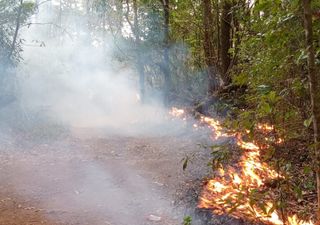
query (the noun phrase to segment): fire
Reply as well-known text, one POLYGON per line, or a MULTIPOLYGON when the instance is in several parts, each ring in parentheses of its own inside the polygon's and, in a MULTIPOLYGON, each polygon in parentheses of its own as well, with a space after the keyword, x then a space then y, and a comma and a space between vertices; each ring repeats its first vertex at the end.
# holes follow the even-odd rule
MULTIPOLYGON (((222 127, 220 121, 214 119, 203 115, 201 115, 199 119, 200 123, 201 124, 195 123, 194 122, 193 126, 196 130, 197 129, 201 126, 199 125, 205 125, 212 130, 212 138, 216 140, 222 137, 227 137, 231 136, 224 132, 222 127)), ((176 107, 172 107, 169 113, 171 116, 179 118, 185 121, 187 120, 187 114, 185 110, 184 109, 180 109, 176 107)))
POLYGON ((207 124, 209 128, 211 128, 213 132, 212 133, 212 137, 215 139, 217 139, 221 137, 227 137, 229 136, 225 133, 224 133, 221 125, 219 121, 212 118, 208 117, 202 115, 200 118, 200 122, 203 123, 207 124))
POLYGON ((175 107, 173 107, 169 113, 171 115, 175 117, 181 117, 185 115, 185 111, 183 109, 179 109, 175 107))
MULTIPOLYGON (((214 178, 207 183, 202 193, 198 207, 203 208, 212 209, 215 214, 221 215, 225 213, 231 213, 235 218, 244 217, 258 219, 263 222, 271 223, 276 225, 280 225, 284 224, 277 212, 273 210, 274 206, 273 201, 264 202, 265 207, 264 211, 253 203, 248 194, 264 186, 266 179, 276 179, 283 178, 283 176, 272 169, 265 163, 261 162, 260 157, 260 148, 255 143, 249 142, 244 142, 238 134, 237 139, 237 143, 244 152, 235 168, 231 167, 226 171, 221 172, 214 178)), ((291 225, 312 225, 312 221, 302 221, 298 219, 296 215, 287 217, 287 222, 291 225)))
MULTIPOLYGON (((237 143, 244 151, 237 166, 241 169, 236 169, 232 167, 228 168, 228 171, 221 174, 208 182, 202 194, 198 207, 201 208, 208 208, 213 209, 214 213, 221 214, 233 211, 233 215, 237 217, 245 216, 250 217, 255 213, 255 217, 266 222, 271 222, 277 225, 277 215, 274 211, 270 216, 264 216, 260 209, 254 206, 254 204, 250 204, 250 199, 246 196, 247 192, 251 192, 264 185, 264 179, 261 177, 268 177, 269 179, 281 177, 278 173, 270 168, 259 160, 259 148, 256 144, 242 141, 241 139, 238 139, 237 143)), ((273 205, 272 202, 268 203, 270 210, 273 205)))
POLYGON ((274 129, 274 126, 271 126, 267 124, 259 124, 258 127, 260 130, 271 131, 275 130, 274 129))
MULTIPOLYGON (((219 168, 215 177, 208 181, 202 192, 198 206, 200 208, 212 209, 213 213, 220 215, 227 213, 237 218, 243 217, 260 220, 260 221, 277 225, 284 225, 281 215, 276 211, 272 200, 274 196, 269 196, 269 201, 263 203, 264 207, 259 206, 259 196, 253 196, 257 191, 263 189, 268 181, 285 178, 261 160, 260 154, 262 147, 258 146, 257 143, 244 141, 241 134, 235 134, 231 135, 226 133, 222 127, 219 121, 209 117, 201 116, 200 123, 206 125, 212 129, 212 137, 216 139, 223 137, 233 136, 236 140, 237 144, 243 151, 238 163, 225 169, 219 168)), ((298 219, 297 215, 293 215, 286 218, 286 224, 295 225, 313 225, 313 221, 303 221, 298 219)), ((259 124, 257 128, 265 133, 274 131, 274 127, 267 124, 259 124)), ((173 108, 170 115, 186 118, 185 111, 181 109, 173 108)), ((274 141, 277 143, 283 143, 283 139, 280 138, 274 141)), ((197 128, 198 124, 193 126, 197 128)))

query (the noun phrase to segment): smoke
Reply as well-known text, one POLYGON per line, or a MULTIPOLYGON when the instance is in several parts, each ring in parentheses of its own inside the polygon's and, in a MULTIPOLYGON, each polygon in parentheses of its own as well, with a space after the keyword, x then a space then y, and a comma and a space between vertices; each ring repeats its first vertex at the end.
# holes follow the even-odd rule
MULTIPOLYGON (((102 131, 103 139, 111 136, 158 137, 162 135, 172 136, 190 132, 184 121, 171 119, 168 115, 168 110, 162 104, 161 94, 154 92, 148 104, 142 104, 139 100, 138 76, 133 64, 117 61, 114 56, 118 47, 114 43, 114 37, 106 35, 102 41, 97 38, 88 38, 87 28, 80 25, 85 19, 75 22, 79 17, 68 16, 67 22, 76 24, 76 30, 52 26, 53 17, 46 9, 46 4, 42 4, 39 12, 31 21, 39 24, 24 27, 21 34, 24 45, 23 59, 16 71, 16 97, 21 124, 31 126, 43 127, 37 131, 31 128, 33 135, 43 139, 45 135, 59 135, 62 131, 59 126, 47 127, 45 123, 58 124, 71 131, 78 131, 85 127, 85 138, 80 135, 76 137, 82 141, 90 136, 98 139, 92 128, 102 131), (54 35, 53 28, 64 35, 54 35)), ((40 145, 33 143, 26 146, 26 141, 19 140, 19 151, 7 151, 10 161, 5 170, 14 171, 14 176, 0 176, 0 183, 10 183, 16 193, 27 199, 37 199, 40 206, 47 210, 71 212, 71 216, 79 218, 79 224, 85 224, 86 219, 94 224, 102 224, 106 217, 111 224, 146 224, 146 217, 150 214, 160 215, 164 214, 171 218, 178 217, 173 212, 172 199, 168 199, 150 179, 142 176, 143 172, 138 171, 136 164, 145 163, 141 160, 132 160, 132 156, 125 152, 123 158, 119 159, 109 155, 101 161, 90 149, 86 149, 86 140, 84 145, 72 143, 68 140, 60 139, 54 143, 50 142, 40 145)), ((152 156, 164 154, 174 157, 174 169, 180 168, 181 153, 168 151, 164 153, 157 153, 152 156)), ((0 134, 1 142, 7 141, 9 145, 16 140, 5 128, 5 135, 0 134)), ((0 117, 11 115, 11 107, 1 108, 0 117)), ((127 151, 118 140, 114 152, 127 151)), ((57 221, 60 216, 52 212, 52 221, 57 221)), ((101 155, 110 154, 109 145, 101 155)))
POLYGON ((69 125, 78 127, 103 126, 120 126, 131 123, 144 107, 140 104, 136 98, 137 92, 133 80, 129 78, 134 72, 129 69, 113 68, 103 58, 100 50, 87 47, 72 43, 67 43, 62 46, 56 46, 47 42, 47 47, 32 49, 26 49, 25 55, 25 65, 20 68, 25 74, 25 78, 21 82, 21 101, 29 108, 45 108, 50 115, 69 125))
MULTIPOLYGON (((147 104, 142 104, 139 100, 138 76, 133 66, 128 63, 122 63, 114 59, 114 53, 118 47, 114 45, 115 41, 113 36, 106 36, 102 43, 95 47, 92 39, 88 40, 87 35, 81 35, 86 28, 78 28, 77 38, 72 39, 66 34, 64 39, 47 37, 48 26, 33 25, 29 28, 25 27, 23 31, 23 38, 26 44, 23 55, 24 60, 18 68, 19 101, 28 112, 39 112, 49 118, 70 127, 87 128, 104 128, 109 132, 120 134, 150 134, 158 134, 162 132, 177 131, 182 125, 175 124, 168 120, 167 111, 162 105, 162 100, 159 93, 147 104)), ((50 24, 46 14, 37 15, 37 20, 45 21, 44 24, 50 24)))

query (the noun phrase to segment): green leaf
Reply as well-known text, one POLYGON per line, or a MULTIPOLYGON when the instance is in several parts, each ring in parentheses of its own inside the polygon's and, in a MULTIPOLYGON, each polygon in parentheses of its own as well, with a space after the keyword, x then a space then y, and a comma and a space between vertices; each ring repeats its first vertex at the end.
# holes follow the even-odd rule
POLYGON ((188 165, 189 161, 189 157, 185 157, 183 161, 183 171, 185 171, 188 165))
POLYGON ((273 146, 269 146, 269 147, 266 152, 263 156, 263 160, 265 161, 269 160, 274 156, 275 152, 275 148, 273 146))
POLYGON ((313 116, 312 116, 308 119, 303 121, 305 122, 303 123, 306 128, 310 127, 310 126, 313 121, 313 116))
POLYGON ((267 94, 271 91, 271 87, 267 85, 263 85, 265 84, 257 86, 257 91, 261 94, 267 94))
POLYGON ((303 61, 307 59, 307 54, 305 50, 301 50, 300 53, 300 54, 297 60, 297 63, 301 63, 299 62, 303 61))
POLYGON ((275 104, 277 101, 278 100, 277 95, 275 91, 271 91, 268 95, 268 101, 269 99, 270 103, 275 104))
POLYGON ((192 217, 191 216, 188 216, 184 217, 183 221, 183 225, 191 225, 192 223, 192 217))
POLYGON ((260 107, 260 112, 264 114, 268 114, 272 112, 272 109, 269 103, 265 102, 261 102, 260 107))
POLYGON ((296 186, 294 188, 294 192, 295 192, 297 197, 300 199, 302 198, 302 191, 300 187, 296 186))
POLYGON ((238 74, 240 75, 235 76, 233 83, 234 82, 236 84, 242 86, 240 85, 244 85, 248 83, 248 78, 247 74, 243 73, 238 74))
POLYGON ((310 174, 312 171, 311 167, 307 166, 305 166, 303 170, 304 173, 306 174, 310 174))

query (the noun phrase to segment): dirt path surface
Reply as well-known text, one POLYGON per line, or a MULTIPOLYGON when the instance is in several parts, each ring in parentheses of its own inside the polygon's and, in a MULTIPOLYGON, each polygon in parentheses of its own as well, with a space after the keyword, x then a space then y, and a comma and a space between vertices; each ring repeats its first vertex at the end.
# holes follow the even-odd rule
POLYGON ((19 136, 14 138, 2 137, 2 142, 0 160, 0 225, 57 225, 114 225, 181 224, 184 216, 192 212, 196 193, 191 193, 196 190, 195 185, 199 185, 200 179, 209 170, 206 165, 209 153, 198 144, 208 144, 207 136, 202 133, 192 133, 188 132, 177 135, 150 137, 137 137, 109 135, 87 129, 74 129, 73 131, 54 140, 41 141, 19 136), (190 155, 192 160, 186 171, 182 170, 182 158, 190 155))

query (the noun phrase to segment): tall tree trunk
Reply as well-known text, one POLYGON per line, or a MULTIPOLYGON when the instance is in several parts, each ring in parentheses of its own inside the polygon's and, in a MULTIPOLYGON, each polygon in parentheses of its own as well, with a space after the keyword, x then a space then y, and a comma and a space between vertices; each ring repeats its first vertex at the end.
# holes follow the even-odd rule
POLYGON ((106 42, 106 17, 107 7, 107 3, 106 1, 108 0, 102 0, 102 14, 103 12, 102 19, 102 40, 104 52, 105 52, 106 45, 105 40, 106 42))
POLYGON ((314 149, 316 168, 315 167, 316 173, 317 193, 318 207, 317 214, 319 223, 320 219, 320 155, 319 142, 320 120, 320 94, 319 81, 320 77, 318 72, 316 68, 315 59, 315 54, 313 42, 313 34, 312 19, 311 0, 303 0, 304 18, 304 24, 306 44, 307 49, 308 61, 308 66, 309 86, 313 118, 314 143, 314 149))
POLYGON ((10 51, 8 57, 8 61, 10 62, 16 48, 18 37, 19 29, 20 31, 21 17, 23 4, 23 0, 20 0, 20 4, 19 5, 17 17, 16 21, 16 25, 14 34, 12 42, 10 51))
POLYGON ((220 15, 219 0, 215 0, 215 9, 213 9, 217 12, 215 13, 216 17, 216 22, 215 20, 217 33, 216 35, 217 45, 216 44, 217 48, 217 61, 219 64, 220 60, 220 54, 221 56, 220 51, 221 47, 220 36, 220 15))
POLYGON ((170 19, 170 15, 169 0, 162 0, 163 7, 164 13, 164 45, 163 60, 164 60, 163 64, 163 68, 165 83, 165 103, 168 104, 169 102, 169 97, 171 89, 171 82, 170 65, 169 52, 170 38, 169 33, 170 19))
POLYGON ((141 51, 140 46, 141 48, 140 35, 140 30, 138 18, 138 11, 137 0, 133 0, 134 21, 133 28, 134 29, 133 32, 135 37, 135 41, 137 57, 137 68, 139 75, 140 96, 141 102, 144 102, 145 98, 145 75, 144 66, 142 60, 141 51))
POLYGON ((232 16, 231 11, 232 5, 229 0, 223 0, 222 12, 221 21, 221 39, 220 37, 221 43, 221 60, 222 72, 223 76, 222 77, 225 84, 226 85, 230 83, 231 81, 228 71, 230 65, 231 59, 231 55, 230 57, 229 51, 231 47, 231 32, 232 28, 231 26, 232 16))
POLYGON ((121 37, 121 35, 123 24, 123 0, 116 0, 115 2, 117 14, 117 19, 116 23, 117 25, 118 33, 121 37))
MULTIPOLYGON (((241 17, 239 19, 239 13, 243 13, 243 15, 248 14, 246 13, 247 11, 246 7, 247 5, 246 0, 238 0, 237 3, 237 12, 232 11, 232 36, 231 38, 232 42, 231 46, 234 50, 232 56, 230 54, 231 60, 231 61, 229 65, 229 68, 231 68, 237 64, 238 54, 240 49, 239 48, 239 47, 241 43, 242 36, 241 31, 240 19, 241 17), (238 13, 238 17, 237 15, 238 13)), ((234 5, 234 4, 235 3, 231 4, 234 5)))
POLYGON ((217 73, 216 75, 215 68, 215 64, 213 38, 213 18, 211 0, 203 0, 202 4, 203 8, 203 15, 204 37, 204 45, 205 61, 208 68, 207 67, 208 81, 209 79, 208 86, 208 95, 211 96, 217 88, 218 84, 217 73))
MULTIPOLYGON (((61 0, 59 2, 59 7, 58 24, 60 28, 63 26, 62 25, 62 13, 63 9, 62 4, 63 6, 63 1, 61 0)), ((53 36, 51 35, 55 35, 56 31, 55 31, 53 26, 50 27, 52 28, 50 28, 48 36, 51 37, 53 36)), ((60 37, 64 36, 63 35, 63 30, 61 29, 58 29, 60 30, 56 32, 59 32, 58 35, 60 37)), ((61 46, 63 39, 63 38, 59 38, 59 43, 61 46)))
POLYGON ((86 26, 87 30, 86 34, 86 38, 88 42, 91 42, 91 25, 92 27, 90 18, 91 16, 91 9, 90 0, 86 0, 85 2, 86 16, 85 14, 86 18, 86 26))

